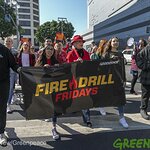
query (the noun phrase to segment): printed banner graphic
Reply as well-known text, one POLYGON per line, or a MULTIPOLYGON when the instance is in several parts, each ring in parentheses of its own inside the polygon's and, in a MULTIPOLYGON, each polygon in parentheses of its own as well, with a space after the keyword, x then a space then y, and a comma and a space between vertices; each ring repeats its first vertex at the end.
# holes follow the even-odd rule
POLYGON ((50 118, 54 112, 60 113, 68 113, 80 111, 80 110, 90 108, 97 107, 118 106, 126 104, 124 85, 123 87, 122 67, 118 61, 112 61, 107 62, 101 61, 86 61, 82 63, 79 62, 66 64, 58 66, 48 67, 26 67, 22 68, 21 75, 22 91, 23 91, 25 107, 26 117, 28 119, 39 119, 50 118))

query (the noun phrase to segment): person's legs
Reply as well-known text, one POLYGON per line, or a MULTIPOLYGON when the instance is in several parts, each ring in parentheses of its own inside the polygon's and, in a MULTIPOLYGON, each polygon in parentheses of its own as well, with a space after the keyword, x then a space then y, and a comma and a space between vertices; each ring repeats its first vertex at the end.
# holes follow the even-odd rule
POLYGON ((138 71, 134 71, 132 72, 133 76, 131 83, 131 88, 130 93, 133 94, 137 94, 134 90, 135 85, 138 78, 138 71))
POLYGON ((82 114, 84 123, 86 123, 88 127, 92 127, 92 123, 90 121, 90 110, 88 109, 84 109, 86 110, 82 110, 82 114))
POLYGON ((2 81, 0 84, 0 145, 4 146, 7 145, 7 139, 5 135, 4 134, 6 123, 6 113, 7 103, 9 91, 9 82, 7 81, 2 81))
POLYGON ((141 115, 143 118, 148 120, 149 118, 148 114, 147 113, 148 102, 150 97, 150 85, 143 85, 142 83, 141 88, 142 92, 141 101, 140 111, 141 115))
POLYGON ((52 132, 52 136, 54 140, 56 140, 60 138, 59 132, 58 134, 56 127, 57 121, 57 116, 58 116, 56 112, 54 112, 54 114, 52 118, 52 126, 53 124, 52 132))
POLYGON ((124 114, 124 106, 120 106, 118 107, 119 117, 120 117, 119 122, 124 128, 128 128, 128 125, 125 119, 124 114))
POLYGON ((11 102, 14 92, 14 86, 16 79, 16 73, 10 73, 10 84, 9 95, 7 105, 7 112, 10 113, 12 112, 10 106, 11 102))

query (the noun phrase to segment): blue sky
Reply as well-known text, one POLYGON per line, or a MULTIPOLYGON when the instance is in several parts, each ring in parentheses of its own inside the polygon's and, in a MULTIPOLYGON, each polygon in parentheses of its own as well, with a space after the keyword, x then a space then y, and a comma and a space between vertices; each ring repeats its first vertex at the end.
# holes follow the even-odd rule
POLYGON ((67 18, 68 22, 71 22, 73 25, 76 31, 75 34, 81 34, 86 31, 87 27, 87 0, 39 0, 40 6, 40 25, 48 21, 56 20, 57 21, 59 16, 60 17, 67 18))

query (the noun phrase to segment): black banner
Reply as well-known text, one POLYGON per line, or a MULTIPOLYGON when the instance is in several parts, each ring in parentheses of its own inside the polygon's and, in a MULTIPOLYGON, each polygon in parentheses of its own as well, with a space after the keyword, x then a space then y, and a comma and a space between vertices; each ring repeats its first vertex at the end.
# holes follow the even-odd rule
POLYGON ((118 61, 112 61, 106 62, 100 61, 94 60, 96 61, 86 61, 82 63, 79 62, 66 64, 55 67, 26 67, 22 68, 21 75, 22 88, 24 97, 26 116, 27 119, 40 119, 49 118, 55 111, 58 113, 69 113, 78 111, 89 108, 98 107, 117 106, 124 105, 126 101, 125 96, 125 91, 123 86, 122 67, 118 61))

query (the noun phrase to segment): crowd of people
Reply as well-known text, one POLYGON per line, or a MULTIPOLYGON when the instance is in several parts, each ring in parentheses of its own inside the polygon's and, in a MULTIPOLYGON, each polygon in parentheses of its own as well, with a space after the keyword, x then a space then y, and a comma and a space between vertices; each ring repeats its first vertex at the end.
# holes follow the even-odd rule
MULTIPOLYGON (((66 41, 67 43, 65 47, 61 41, 58 41, 54 44, 50 37, 45 38, 44 47, 36 52, 33 45, 28 42, 23 42, 18 53, 13 47, 13 40, 9 37, 5 38, 4 45, 0 44, 0 145, 7 145, 7 138, 4 133, 6 124, 6 113, 12 113, 10 105, 11 103, 17 77, 17 73, 19 73, 22 67, 27 67, 32 66, 39 67, 44 67, 53 66, 65 63, 69 63, 78 61, 82 63, 82 62, 86 60, 107 59, 112 59, 119 60, 119 63, 122 70, 122 74, 121 75, 125 86, 126 79, 125 74, 124 58, 122 52, 118 51, 119 44, 119 40, 117 37, 113 37, 107 41, 106 39, 101 39, 98 46, 93 41, 91 44, 91 48, 90 52, 86 51, 83 47, 84 43, 83 37, 79 35, 75 35, 72 40, 68 39, 66 41)), ((140 112, 143 118, 148 120, 149 118, 147 111, 149 98, 150 98, 150 36, 148 39, 148 45, 144 39, 140 39, 138 46, 134 46, 134 52, 132 58, 131 69, 131 73, 133 76, 130 93, 133 94, 137 94, 134 89, 134 87, 138 77, 138 69, 141 69, 141 75, 140 73, 141 81, 141 85, 142 92, 140 112)), ((124 128, 128 128, 129 126, 124 116, 124 106, 119 106, 118 108, 119 118, 119 122, 124 128)), ((57 125, 57 116, 59 115, 55 111, 52 120, 53 127, 52 131, 53 139, 59 139, 60 135, 57 131, 56 127, 57 125)), ((90 119, 90 110, 86 109, 82 111, 83 121, 87 127, 92 127, 92 123, 90 119)), ((105 108, 101 107, 99 108, 101 115, 106 115, 105 108)))

